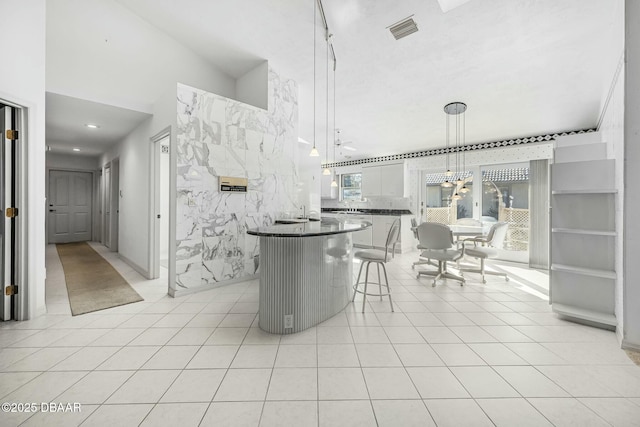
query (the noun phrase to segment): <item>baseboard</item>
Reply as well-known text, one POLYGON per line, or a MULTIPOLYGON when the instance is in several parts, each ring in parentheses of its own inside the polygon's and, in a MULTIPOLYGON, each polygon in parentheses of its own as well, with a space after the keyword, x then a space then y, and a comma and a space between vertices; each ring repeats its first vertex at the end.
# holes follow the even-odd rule
POLYGON ((118 257, 121 259, 130 266, 136 271, 144 277, 149 280, 153 280, 152 279, 150 272, 139 265, 125 256, 119 253, 118 252, 118 257))
POLYGON ((185 288, 175 289, 170 287, 168 294, 173 297, 182 297, 193 294, 214 289, 233 284, 258 279, 260 274, 255 274, 248 276, 244 276, 241 278, 234 279, 226 281, 218 282, 214 286, 208 285, 204 285, 191 288, 185 288))
POLYGON ((636 351, 640 352, 640 343, 631 343, 624 339, 623 338, 621 348, 623 349, 636 351))

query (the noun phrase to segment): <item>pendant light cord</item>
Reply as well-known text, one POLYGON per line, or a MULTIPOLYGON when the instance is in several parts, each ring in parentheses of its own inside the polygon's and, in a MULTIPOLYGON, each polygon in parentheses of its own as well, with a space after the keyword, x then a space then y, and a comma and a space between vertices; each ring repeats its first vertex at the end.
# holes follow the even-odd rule
MULTIPOLYGON (((336 153, 335 155, 336 145, 337 132, 336 125, 336 64, 334 56, 333 79, 333 101, 334 105, 333 112, 334 139, 333 150, 333 162, 336 163, 336 153)), ((335 167, 333 171, 335 172, 335 167)), ((334 175, 335 178, 335 173, 334 175)))
MULTIPOLYGON (((460 114, 457 110, 457 107, 456 109, 456 176, 457 174, 456 180, 456 184, 459 179, 459 152, 460 130, 460 114)), ((456 194, 457 192, 457 186, 456 188, 456 194)))
POLYGON ((314 4, 313 23, 312 27, 314 32, 313 37, 313 135, 314 141, 313 148, 316 149, 316 31, 316 8, 317 10, 316 0, 313 0, 314 4))
MULTIPOLYGON (((463 120, 462 129, 462 147, 461 145, 463 152, 462 151, 463 162, 463 174, 466 180, 466 150, 464 149, 466 141, 466 112, 464 112, 462 120, 463 120)), ((463 185, 465 185, 464 183, 463 181, 463 185)))
POLYGON ((325 160, 328 164, 328 143, 329 121, 329 36, 327 33, 326 38, 326 96, 327 94, 326 103, 326 134, 325 142, 326 148, 325 146, 326 151, 325 160))
POLYGON ((447 172, 450 171, 449 162, 449 144, 450 136, 449 129, 450 125, 449 120, 449 115, 450 114, 446 113, 446 166, 447 172))

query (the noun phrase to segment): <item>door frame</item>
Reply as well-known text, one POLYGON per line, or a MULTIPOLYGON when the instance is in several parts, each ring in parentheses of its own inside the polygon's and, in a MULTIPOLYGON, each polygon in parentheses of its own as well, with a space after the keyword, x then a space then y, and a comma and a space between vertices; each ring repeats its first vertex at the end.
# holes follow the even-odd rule
MULTIPOLYGON (((15 218, 15 257, 13 261, 15 270, 15 283, 18 287, 18 291, 12 302, 12 320, 25 320, 31 318, 37 310, 36 301, 37 295, 30 293, 28 269, 29 268, 27 222, 29 216, 27 182, 28 159, 27 148, 29 144, 29 136, 28 127, 31 111, 36 107, 31 103, 25 103, 19 104, 0 97, 0 103, 14 109, 16 128, 19 133, 18 142, 16 146, 16 153, 15 174, 16 178, 15 195, 15 204, 18 209, 18 214, 15 218)), ((1 289, 3 293, 6 284, 2 283, 1 289)), ((41 207, 46 209, 46 201, 41 207)), ((37 272, 33 275, 37 278, 37 272)))
MULTIPOLYGON (((107 192, 106 194, 107 182, 109 185, 109 191, 111 188, 111 163, 107 162, 102 166, 101 170, 101 174, 103 178, 101 183, 100 192, 101 215, 100 219, 101 227, 101 239, 100 243, 109 249, 110 245, 110 226, 109 229, 109 233, 107 233, 107 208, 107 192), (107 175, 105 170, 109 169, 109 178, 108 183, 106 177, 107 175), (106 243, 109 242, 109 245, 106 243)), ((111 212, 111 209, 108 210, 111 212)), ((109 203, 110 205, 110 198, 109 203)))
POLYGON ((101 203, 101 243, 106 246, 113 252, 118 252, 119 206, 120 191, 119 182, 119 157, 115 157, 102 165, 101 172, 100 203, 101 203), (109 168, 109 189, 110 195, 109 202, 110 206, 109 227, 109 233, 106 232, 106 206, 107 202, 106 187, 107 182, 105 170, 109 168), (109 246, 105 245, 108 240, 109 246))
POLYGON ((88 169, 63 168, 59 167, 51 167, 47 166, 46 171, 45 184, 47 201, 45 214, 46 218, 45 225, 45 232, 47 244, 50 244, 49 239, 49 218, 48 214, 50 175, 51 171, 75 172, 88 173, 92 173, 91 200, 92 206, 91 223, 91 236, 90 241, 99 241, 99 236, 102 234, 97 226, 100 221, 98 212, 100 207, 99 200, 99 184, 98 175, 99 171, 88 169))
POLYGON ((169 141, 169 232, 168 289, 169 295, 174 296, 172 283, 175 283, 176 243, 175 235, 176 231, 176 166, 175 162, 176 150, 171 126, 168 126, 150 138, 149 143, 149 243, 148 251, 149 267, 149 277, 155 279, 159 277, 160 266, 159 261, 159 249, 157 243, 160 238, 160 225, 157 216, 160 209, 160 152, 156 144, 168 137, 169 141))
POLYGON ((111 192, 111 222, 110 231, 111 235, 110 240, 110 250, 113 252, 119 252, 119 203, 121 195, 119 180, 120 161, 119 157, 115 157, 110 161, 111 167, 111 184, 110 188, 111 192))

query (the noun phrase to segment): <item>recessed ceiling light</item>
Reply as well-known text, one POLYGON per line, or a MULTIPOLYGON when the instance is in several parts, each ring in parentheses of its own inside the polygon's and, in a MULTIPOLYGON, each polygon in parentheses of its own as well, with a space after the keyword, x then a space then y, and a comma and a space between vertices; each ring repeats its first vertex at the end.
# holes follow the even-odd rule
POLYGON ((307 141, 300 137, 299 136, 298 141, 300 143, 304 143, 302 144, 310 145, 310 142, 307 141))
POLYGON ((85 124, 86 127, 93 129, 97 129, 101 126, 99 126, 95 124, 85 124))
POLYGON ((78 148, 73 148, 72 150, 76 152, 79 152, 81 150, 78 148))

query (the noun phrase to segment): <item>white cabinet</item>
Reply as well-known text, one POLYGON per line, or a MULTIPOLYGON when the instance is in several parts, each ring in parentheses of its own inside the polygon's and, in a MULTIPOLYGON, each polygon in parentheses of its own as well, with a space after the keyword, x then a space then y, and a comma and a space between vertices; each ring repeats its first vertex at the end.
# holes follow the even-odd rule
POLYGON ((405 253, 415 250, 417 242, 411 229, 411 221, 412 215, 404 215, 400 216, 392 215, 372 215, 372 222, 373 226, 372 235, 372 246, 383 250, 390 229, 394 221, 400 220, 400 231, 398 243, 396 246, 396 252, 405 253))
POLYGON ((331 187, 331 183, 333 179, 333 175, 320 175, 321 179, 321 199, 336 199, 338 196, 338 187, 331 187))
MULTIPOLYGON (((356 232, 351 232, 352 238, 352 243, 357 246, 370 248, 372 245, 372 227, 369 227, 364 230, 356 232)), ((340 214, 326 213, 322 212, 321 217, 328 218, 338 218, 342 220, 349 221, 366 221, 372 223, 372 215, 366 215, 340 214)))
POLYGON ((362 170, 361 182, 362 192, 362 197, 379 196, 381 188, 380 185, 380 167, 377 166, 373 167, 363 167, 362 170))
POLYGON ((391 197, 405 197, 405 183, 408 177, 407 166, 403 163, 390 164, 373 166, 363 166, 362 171, 362 193, 363 197, 378 197, 382 196, 391 197))
MULTIPOLYGON (((616 238, 615 207, 616 190, 614 181, 615 161, 610 159, 585 160, 571 161, 575 156, 563 158, 556 156, 556 163, 552 165, 551 184, 551 256, 550 297, 553 311, 563 315, 613 327, 618 323, 615 314, 615 291, 617 275, 615 269, 616 238)), ((574 138, 568 140, 569 145, 559 138, 556 142, 556 154, 574 145, 574 138)), ((575 146, 579 152, 582 147, 575 146)))
POLYGON ((381 196, 402 197, 405 195, 405 166, 403 162, 399 164, 380 166, 380 192, 381 196))
POLYGON ((384 248, 389 231, 394 221, 399 218, 396 216, 378 215, 374 215, 372 218, 373 227, 372 236, 372 246, 380 248, 384 248))
POLYGON ((413 215, 374 215, 336 214, 323 212, 321 216, 327 218, 338 218, 348 221, 367 221, 373 224, 372 226, 364 230, 352 233, 353 244, 360 247, 384 249, 386 239, 392 224, 396 220, 401 220, 400 225, 400 233, 398 245, 396 245, 396 252, 403 253, 415 250, 416 242, 412 232, 410 221, 413 215))

